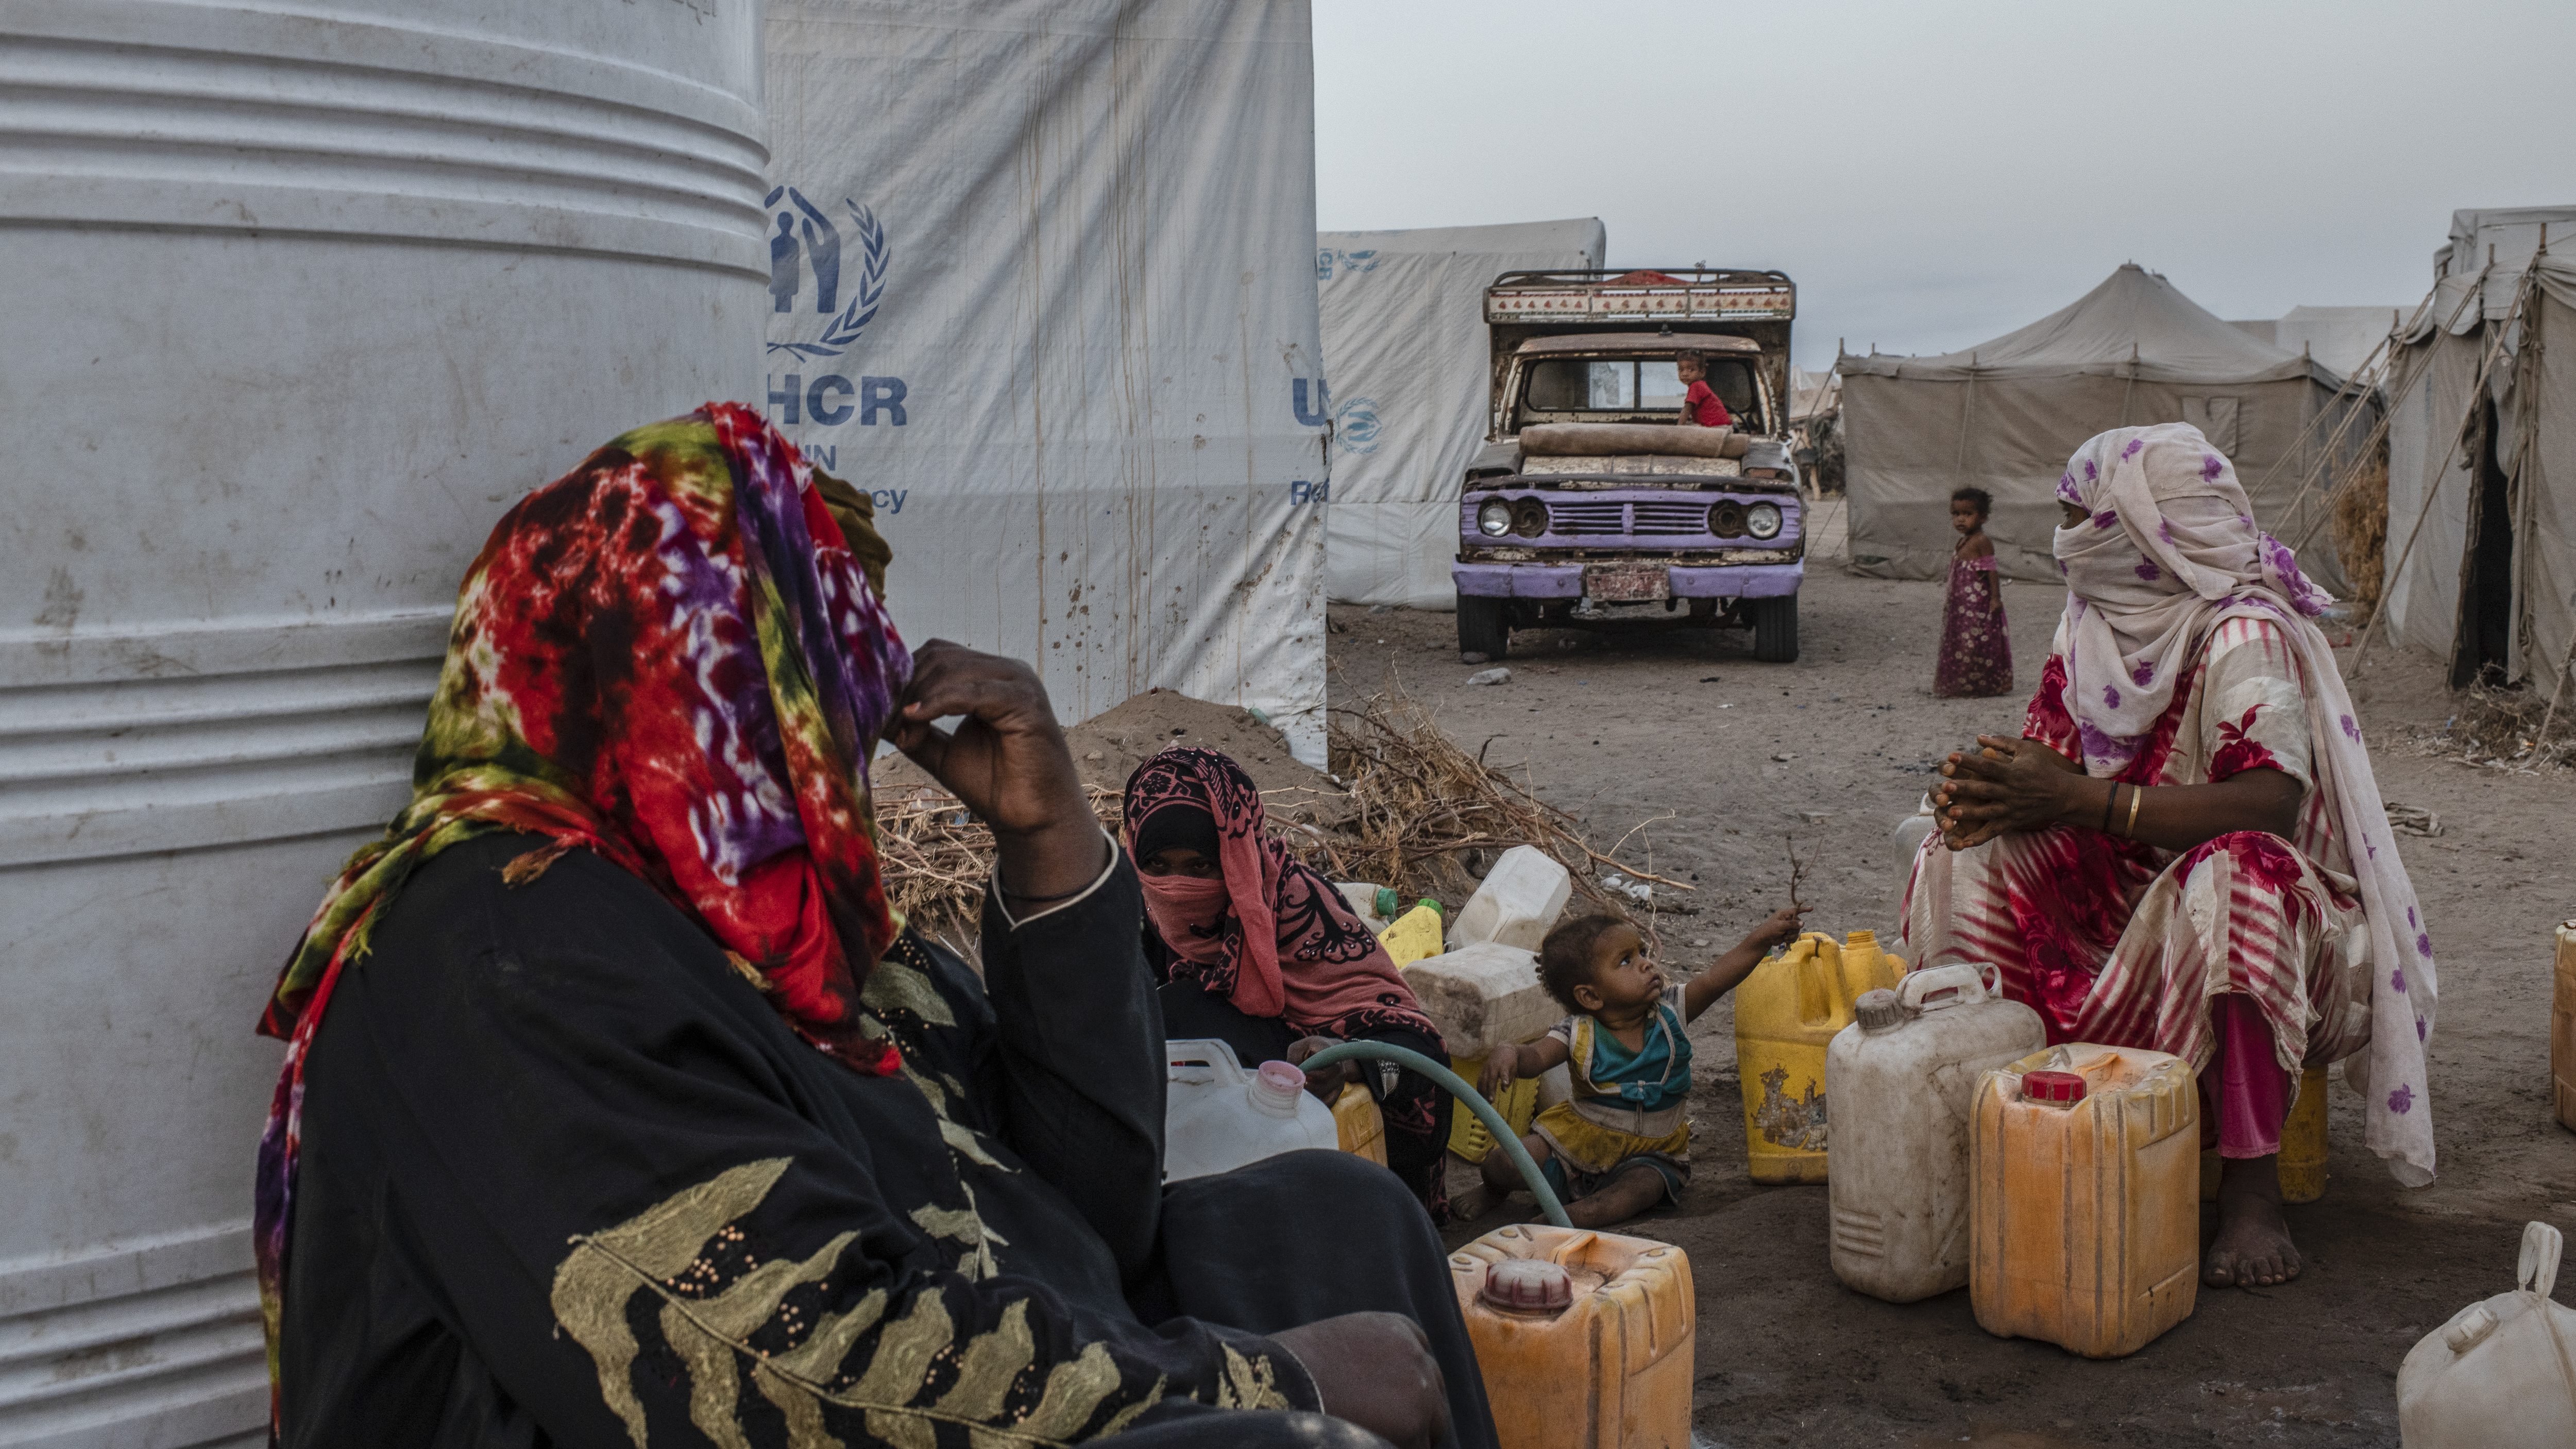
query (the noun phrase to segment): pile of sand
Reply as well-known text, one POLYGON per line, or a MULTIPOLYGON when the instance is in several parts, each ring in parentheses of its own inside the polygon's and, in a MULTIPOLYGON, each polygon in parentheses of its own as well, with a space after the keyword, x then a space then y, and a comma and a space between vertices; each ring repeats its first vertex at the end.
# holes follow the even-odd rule
MULTIPOLYGON (((1168 746, 1183 745, 1218 750, 1240 763, 1262 792, 1267 814, 1275 824, 1308 823, 1329 828, 1350 817, 1350 797, 1329 776, 1294 759, 1282 734, 1247 709, 1198 700, 1171 690, 1154 689, 1138 695, 1066 732, 1076 766, 1085 785, 1118 793, 1139 763, 1168 746)), ((936 787, 926 773, 900 754, 887 754, 872 766, 870 783, 881 799, 901 798, 917 790, 936 787)))

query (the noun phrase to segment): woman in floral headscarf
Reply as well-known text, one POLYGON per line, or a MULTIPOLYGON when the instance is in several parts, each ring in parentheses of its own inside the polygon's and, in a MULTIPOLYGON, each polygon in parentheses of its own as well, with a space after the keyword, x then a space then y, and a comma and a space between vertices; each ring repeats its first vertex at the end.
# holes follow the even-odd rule
POLYGON ((2070 594, 2020 740, 1980 736, 1978 749, 1949 756, 1934 803, 1943 833, 1926 841, 1907 891, 1905 936, 1919 963, 1995 961, 2010 995, 2038 1009, 2051 1039, 2143 1047, 2185 1057, 2200 1071, 2205 1123, 2223 1157, 2220 1231, 2203 1268, 2212 1286, 2285 1282, 2300 1270, 2279 1206, 2277 1146, 2298 1070, 2340 1060, 2366 1104, 2366 1141, 2405 1185, 2430 1182, 2434 1162, 2424 1070, 2436 986, 2431 941, 2390 833, 2350 699, 2314 617, 2331 601, 2305 581, 2288 551, 2258 528, 2227 460, 2192 426, 2171 424, 2104 432, 2077 452, 2057 490, 2066 518, 2053 543, 2070 594))
POLYGON ((1134 870, 1092 818, 1043 689, 1027 666, 934 641, 913 656, 897 637, 865 572, 878 541, 850 536, 798 451, 747 408, 717 405, 622 436, 509 512, 468 572, 405 811, 328 889, 262 1020, 290 1044, 258 1166, 256 1246, 271 1349, 274 1436, 286 1446, 477 1449, 532 1445, 1055 1445, 1116 1434, 1140 1446, 1349 1443, 1494 1443, 1440 1242, 1382 1171, 1325 1153, 1162 1186, 1163 1064, 1136 926, 1134 870), (983 973, 900 928, 881 887, 863 766, 882 731, 993 827, 998 861, 982 924, 983 973))
MULTIPOLYGON (((1175 746, 1142 762, 1126 785, 1123 816, 1127 842, 1141 873, 1148 924, 1148 951, 1164 980, 1159 995, 1167 1037, 1224 1039, 1249 1064, 1262 1060, 1301 1060, 1334 1041, 1378 1039, 1446 1061, 1441 1039, 1382 945, 1320 874, 1292 858, 1267 827, 1257 787, 1237 762, 1218 751, 1175 746)), ((1348 1062, 1309 1075, 1309 1089, 1329 1101, 1356 1081, 1376 1097, 1386 1124, 1387 1165, 1420 1199, 1436 1224, 1446 1218, 1445 1151, 1448 1097, 1429 1079, 1389 1064, 1348 1062)))

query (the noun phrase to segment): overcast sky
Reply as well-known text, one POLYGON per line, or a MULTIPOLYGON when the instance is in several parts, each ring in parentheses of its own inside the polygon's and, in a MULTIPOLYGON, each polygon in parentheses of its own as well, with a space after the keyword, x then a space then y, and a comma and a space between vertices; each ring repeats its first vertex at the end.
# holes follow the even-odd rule
POLYGON ((2455 208, 2576 203, 2576 2, 2447 0, 2442 3, 1927 3, 1923 0, 1659 3, 1655 0, 1314 0, 1319 228, 1328 230, 1460 225, 1599 215, 1614 267, 1694 262, 1784 269, 1800 284, 1797 360, 1827 366, 1839 336, 1855 351, 1936 352, 1964 348, 2065 306, 2128 259, 2158 271, 2221 317, 2275 317, 2296 305, 2414 305, 2455 208))

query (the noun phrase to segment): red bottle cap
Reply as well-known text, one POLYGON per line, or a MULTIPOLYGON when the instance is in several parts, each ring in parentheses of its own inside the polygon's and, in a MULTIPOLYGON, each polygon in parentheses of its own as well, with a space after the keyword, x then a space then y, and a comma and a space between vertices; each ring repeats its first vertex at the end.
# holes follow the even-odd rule
POLYGON ((1505 1259, 1490 1265, 1480 1296, 1489 1305, 1509 1312, 1555 1314, 1564 1311, 1571 1303, 1571 1279, 1565 1268, 1555 1263, 1536 1259, 1505 1259))
POLYGON ((2086 1080, 2080 1073, 2048 1070, 2036 1070, 2023 1074, 2022 1085, 2024 1099, 2029 1100, 2068 1105, 2083 1101, 2088 1091, 2086 1080))

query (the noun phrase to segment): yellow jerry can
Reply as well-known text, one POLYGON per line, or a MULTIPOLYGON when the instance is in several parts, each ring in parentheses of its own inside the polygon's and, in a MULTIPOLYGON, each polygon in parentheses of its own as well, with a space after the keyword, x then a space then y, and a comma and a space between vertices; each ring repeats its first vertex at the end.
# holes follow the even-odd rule
POLYGON ((1386 1164, 1383 1117, 1377 1103, 1364 1085, 1355 1082, 1347 1085, 1333 1105, 1339 1149, 1382 1165, 1386 1164))
POLYGON ((2551 1058, 2554 1116, 2561 1125, 2576 1130, 2576 920, 2569 920, 2555 927, 2555 982, 2551 1036, 2551 1058))
POLYGON ((1652 1240, 1530 1223, 1496 1229, 1450 1256, 1453 1280, 1503 1449, 1691 1449, 1695 1306, 1689 1259, 1682 1249, 1652 1240))
POLYGON ((1815 1183, 1827 1180, 1828 1113, 1825 1086, 1826 1051, 1834 1035, 1854 1020, 1854 1002, 1863 991, 1896 988, 1905 968, 1901 959, 1879 950, 1873 932, 1859 930, 1838 945, 1829 934, 1807 933, 1758 967, 1734 992, 1738 1068, 1745 1110, 1750 1176, 1764 1183, 1815 1183))
POLYGON ((1442 954, 1443 946, 1444 920, 1439 911, 1426 901, 1396 919, 1378 936, 1394 964, 1400 969, 1418 960, 1442 954))
MULTIPOLYGON (((1448 1141, 1448 1150, 1470 1163, 1481 1163, 1496 1144, 1480 1119, 1461 1101, 1452 1103, 1453 1125, 1448 1141)), ((1517 1079, 1491 1103, 1517 1134, 1526 1134, 1538 1111, 1538 1077, 1525 1077, 1517 1079)), ((1479 1082, 1486 1058, 1452 1057, 1451 1069, 1471 1085, 1479 1082)))
MULTIPOLYGON (((2281 1130, 2278 1175, 2283 1202, 2294 1205, 2313 1202, 2323 1197, 2327 1178, 2327 1072, 2322 1066, 2302 1071, 2296 1097, 2281 1130)), ((2200 1168, 2200 1200, 2213 1203, 2217 1198, 2223 1165, 2218 1149, 2212 1145, 2202 1153, 2200 1168)))

